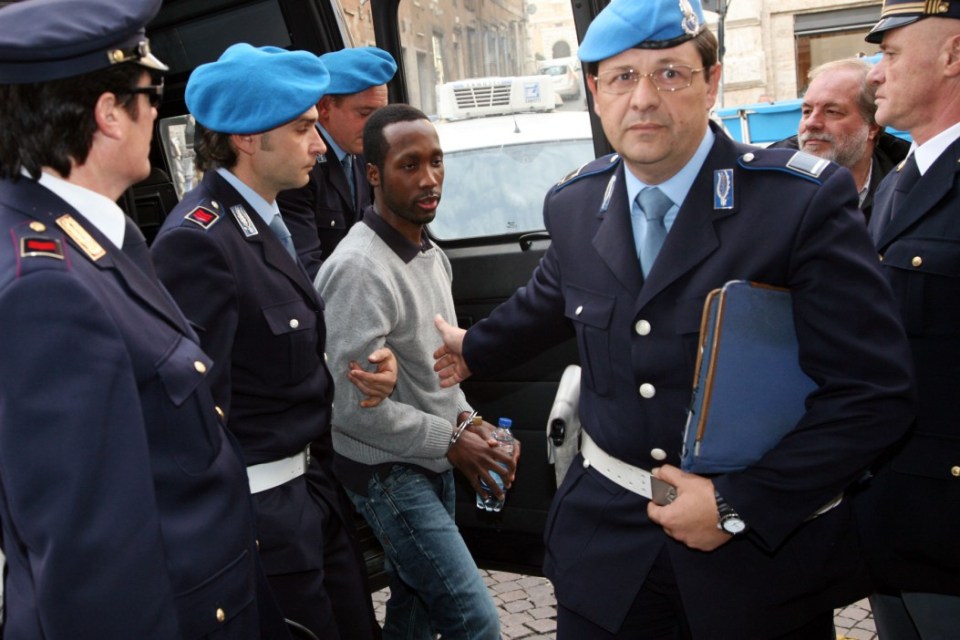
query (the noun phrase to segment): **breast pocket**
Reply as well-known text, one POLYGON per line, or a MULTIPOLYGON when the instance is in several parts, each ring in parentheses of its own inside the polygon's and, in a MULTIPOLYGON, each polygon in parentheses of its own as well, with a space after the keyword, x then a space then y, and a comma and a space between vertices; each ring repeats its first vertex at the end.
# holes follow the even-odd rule
POLYGON ((328 205, 324 206, 322 203, 317 210, 316 216, 318 231, 322 233, 334 231, 340 233, 345 233, 347 225, 346 219, 343 211, 336 207, 328 205))
POLYGON ((565 316, 574 323, 582 366, 582 381, 598 395, 603 396, 609 394, 612 381, 612 372, 610 346, 610 329, 616 302, 615 296, 590 291, 569 285, 565 290, 565 316))
POLYGON ((175 459, 180 467, 188 473, 198 473, 208 468, 219 451, 220 441, 218 431, 220 427, 215 415, 212 398, 205 380, 213 364, 211 360, 198 345, 178 334, 175 341, 156 365, 157 373, 165 392, 165 396, 157 396, 152 415, 161 420, 166 441, 154 444, 167 450, 175 459))
POLYGON ((292 384, 301 381, 313 372, 319 364, 318 348, 317 311, 301 299, 262 307, 263 315, 272 337, 271 353, 286 355, 285 359, 278 357, 274 359, 276 366, 275 372, 280 379, 292 384))
POLYGON ((960 242, 949 239, 922 237, 906 237, 893 242, 883 256, 883 264, 890 276, 890 280, 901 303, 901 312, 908 335, 916 336, 933 336, 954 334, 960 321, 960 242))

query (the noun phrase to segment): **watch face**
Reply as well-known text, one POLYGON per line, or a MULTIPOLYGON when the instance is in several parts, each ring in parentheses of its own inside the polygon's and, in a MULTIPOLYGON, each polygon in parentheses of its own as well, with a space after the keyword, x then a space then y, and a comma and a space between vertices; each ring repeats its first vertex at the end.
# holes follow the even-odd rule
POLYGON ((733 535, 741 533, 746 529, 746 525, 744 521, 735 517, 727 517, 722 523, 723 530, 733 535))

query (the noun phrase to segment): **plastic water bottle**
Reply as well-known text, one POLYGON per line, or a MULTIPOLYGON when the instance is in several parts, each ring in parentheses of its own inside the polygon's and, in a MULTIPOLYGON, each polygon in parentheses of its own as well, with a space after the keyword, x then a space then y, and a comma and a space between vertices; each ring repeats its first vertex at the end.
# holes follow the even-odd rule
MULTIPOLYGON (((498 426, 494 433, 494 437, 498 444, 498 447, 512 457, 514 451, 514 438, 511 431, 512 423, 511 419, 501 417, 498 422, 498 426)), ((476 505, 478 509, 482 509, 489 512, 500 512, 504 505, 504 500, 497 499, 494 495, 490 494, 488 497, 478 492, 476 495, 476 505)), ((502 491, 504 487, 504 484, 500 474, 493 470, 490 470, 490 474, 502 491)), ((489 486, 481 479, 481 486, 486 490, 489 486)))

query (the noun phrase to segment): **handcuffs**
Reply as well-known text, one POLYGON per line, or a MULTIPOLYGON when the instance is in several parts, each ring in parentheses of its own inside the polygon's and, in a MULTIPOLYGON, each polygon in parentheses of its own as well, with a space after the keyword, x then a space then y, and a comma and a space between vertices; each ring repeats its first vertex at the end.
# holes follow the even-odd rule
POLYGON ((478 415, 478 411, 474 410, 458 425, 451 436, 450 442, 450 446, 453 446, 459 439, 465 430, 472 424, 478 424, 482 423, 482 417, 478 415))

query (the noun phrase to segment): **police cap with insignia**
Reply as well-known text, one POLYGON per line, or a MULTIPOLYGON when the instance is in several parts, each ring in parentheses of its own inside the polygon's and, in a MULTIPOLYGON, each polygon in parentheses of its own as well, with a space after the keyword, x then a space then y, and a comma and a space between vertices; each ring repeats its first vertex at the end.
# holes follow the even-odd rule
POLYGON ((614 0, 596 16, 589 26, 578 53, 580 59, 584 62, 598 62, 632 48, 662 49, 675 47, 697 36, 705 27, 700 0, 614 0))
POLYGON ((123 63, 134 63, 149 69, 163 72, 169 69, 150 52, 149 42, 144 33, 144 26, 156 15, 162 0, 27 0, 7 5, 0 9, 0 84, 40 83, 82 75, 123 63))
POLYGON ((253 134, 268 131, 293 120, 314 106, 326 92, 330 79, 326 66, 315 54, 303 50, 291 51, 271 46, 257 47, 244 43, 230 46, 217 61, 199 66, 193 71, 188 80, 185 93, 186 105, 196 120, 207 129, 226 134, 253 134))
POLYGON ((358 93, 372 87, 386 84, 394 75, 397 69, 397 65, 391 53, 376 47, 362 47, 358 48, 348 48, 322 55, 320 59, 325 65, 330 74, 330 83, 325 92, 329 95, 346 95, 358 93))
POLYGON ((884 0, 879 21, 864 39, 868 42, 878 44, 882 42, 884 32, 893 29, 908 25, 924 18, 936 17, 960 19, 960 0, 884 0))

